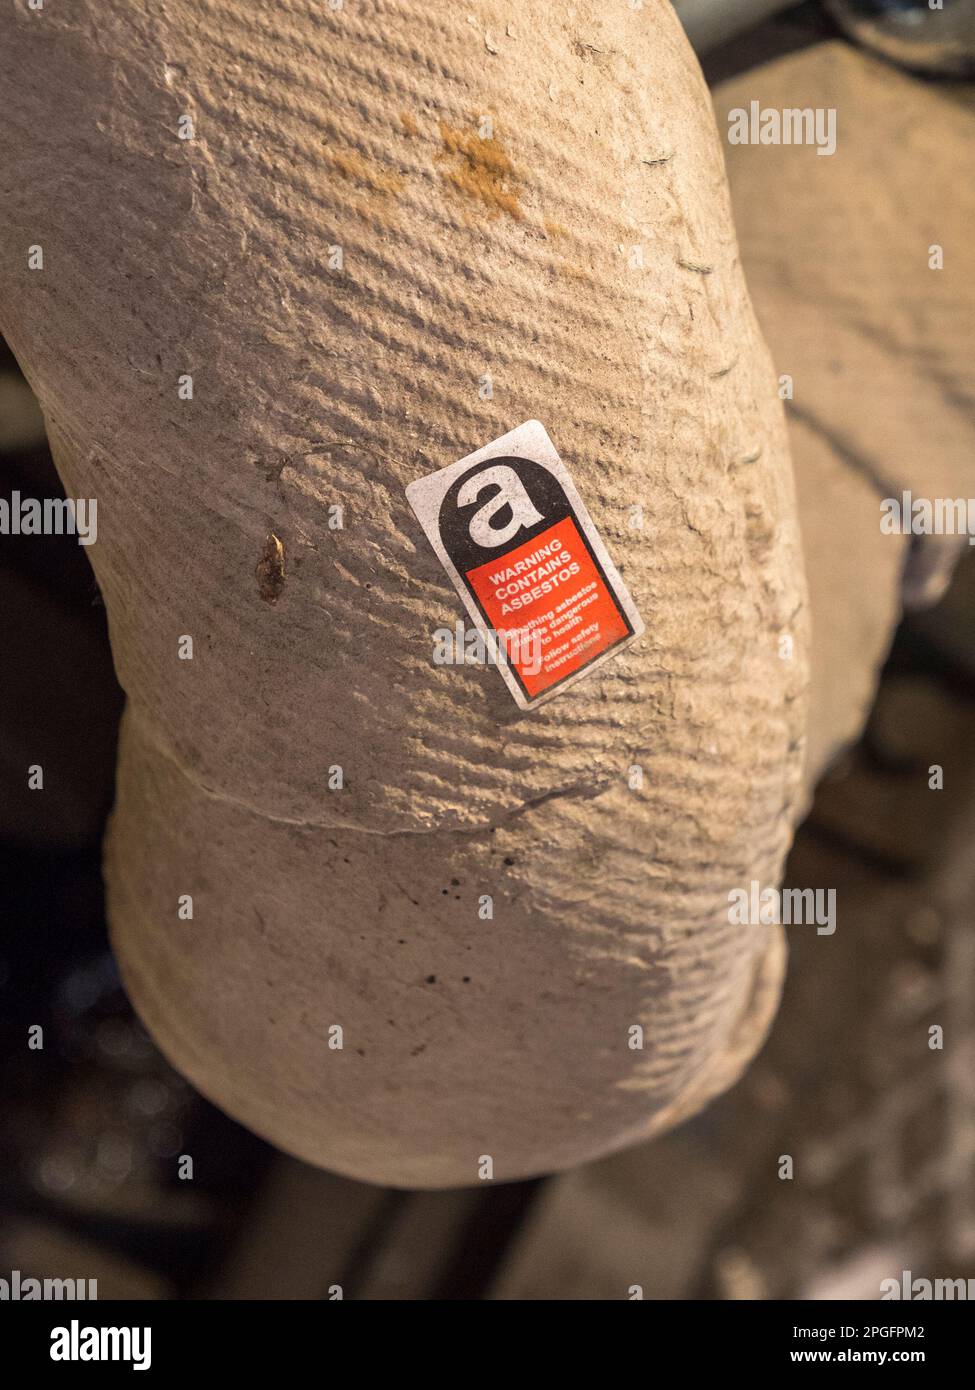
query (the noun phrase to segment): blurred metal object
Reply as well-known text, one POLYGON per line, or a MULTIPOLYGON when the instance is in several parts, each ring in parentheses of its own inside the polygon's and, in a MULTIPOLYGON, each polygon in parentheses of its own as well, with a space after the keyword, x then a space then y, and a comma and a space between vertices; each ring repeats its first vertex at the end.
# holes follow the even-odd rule
POLYGON ((975 72, 975 0, 944 0, 941 8, 931 8, 928 0, 825 0, 827 9, 852 37, 902 66, 919 71, 964 75, 975 72))
POLYGON ((916 536, 912 538, 902 577, 902 592, 905 608, 911 612, 931 607, 939 602, 947 592, 958 562, 967 551, 968 537, 964 534, 955 536, 916 536))
POLYGON ((703 53, 778 12, 796 5, 799 0, 674 0, 674 7, 695 50, 699 53, 703 53))

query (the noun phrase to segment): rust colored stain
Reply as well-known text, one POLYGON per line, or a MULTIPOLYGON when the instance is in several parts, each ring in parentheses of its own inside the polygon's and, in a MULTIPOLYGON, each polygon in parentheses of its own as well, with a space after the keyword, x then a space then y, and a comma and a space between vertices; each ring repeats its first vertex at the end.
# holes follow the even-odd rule
POLYGON ((340 177, 353 184, 359 189, 368 193, 385 197, 394 196, 402 190, 404 180, 402 176, 391 173, 352 150, 333 151, 327 151, 326 157, 333 171, 340 177))
POLYGON ((361 219, 388 227, 395 226, 399 213, 397 197, 404 187, 405 179, 364 156, 354 149, 328 150, 325 157, 332 173, 350 185, 357 196, 350 206, 361 219))
POLYGON ((548 218, 545 218, 543 223, 546 234, 549 239, 558 239, 563 238, 566 234, 565 228, 558 222, 548 218))
POLYGON ((404 129, 408 135, 413 136, 419 134, 419 127, 413 115, 408 111, 404 111, 400 113, 400 118, 404 129))
POLYGON ((510 159, 495 138, 483 139, 473 131, 455 128, 441 121, 439 127, 444 150, 438 157, 439 161, 450 162, 450 166, 441 172, 446 185, 466 198, 478 200, 484 204, 492 218, 504 212, 516 220, 523 221, 524 213, 518 199, 520 179, 510 159))
POLYGON ((285 583, 285 555, 283 543, 274 533, 268 533, 263 550, 255 571, 261 599, 272 606, 277 602, 285 583))

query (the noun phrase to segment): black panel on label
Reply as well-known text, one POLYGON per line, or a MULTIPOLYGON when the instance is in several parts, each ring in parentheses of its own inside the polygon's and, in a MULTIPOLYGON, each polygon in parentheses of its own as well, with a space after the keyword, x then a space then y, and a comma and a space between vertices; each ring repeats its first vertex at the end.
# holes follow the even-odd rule
MULTIPOLYGON (((508 455, 484 460, 453 481, 442 501, 438 523, 443 544, 460 574, 485 563, 498 559, 508 551, 530 540, 557 522, 574 515, 574 510, 557 477, 544 466, 532 460, 508 455), (532 525, 520 527, 511 539, 496 546, 484 546, 477 543, 470 534, 470 522, 501 490, 496 482, 485 482, 473 501, 461 506, 457 499, 464 487, 475 475, 501 466, 515 473, 529 500, 541 519, 532 525)), ((511 507, 505 504, 492 519, 494 529, 501 530, 512 520, 511 507)))

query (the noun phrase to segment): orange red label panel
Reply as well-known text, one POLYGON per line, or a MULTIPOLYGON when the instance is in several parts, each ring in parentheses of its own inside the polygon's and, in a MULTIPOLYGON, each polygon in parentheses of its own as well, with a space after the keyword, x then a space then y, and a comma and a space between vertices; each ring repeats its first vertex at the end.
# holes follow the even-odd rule
POLYGON ((530 697, 535 697, 584 667, 631 634, 627 622, 572 519, 566 518, 530 541, 488 563, 467 572, 465 576, 493 628, 502 639, 512 634, 506 646, 510 663, 518 673, 530 697))

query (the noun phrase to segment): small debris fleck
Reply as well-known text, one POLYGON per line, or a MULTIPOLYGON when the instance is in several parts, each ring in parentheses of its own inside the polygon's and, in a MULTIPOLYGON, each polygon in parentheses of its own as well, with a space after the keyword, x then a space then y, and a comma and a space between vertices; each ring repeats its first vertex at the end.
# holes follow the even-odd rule
POLYGON ((255 571, 261 598, 265 602, 273 606, 279 598, 285 583, 285 555, 283 543, 275 533, 269 532, 267 536, 262 554, 255 571))
POLYGON ((715 268, 713 265, 701 262, 691 261, 682 257, 677 261, 681 267, 692 272, 703 275, 709 275, 713 273, 715 268))

